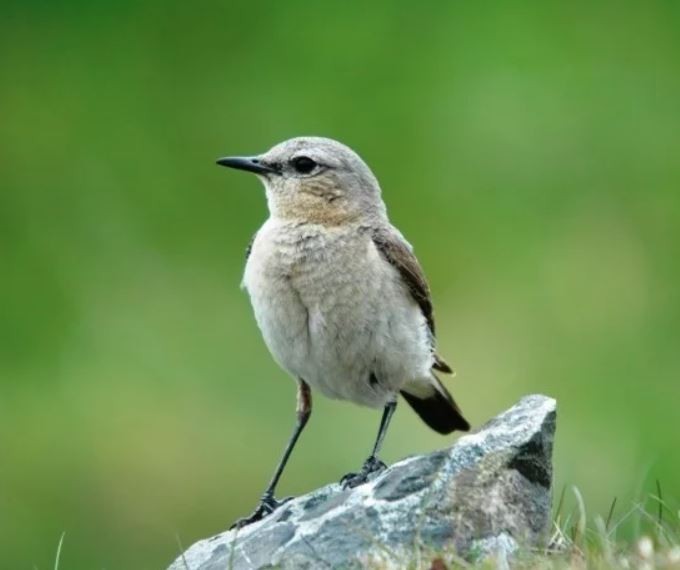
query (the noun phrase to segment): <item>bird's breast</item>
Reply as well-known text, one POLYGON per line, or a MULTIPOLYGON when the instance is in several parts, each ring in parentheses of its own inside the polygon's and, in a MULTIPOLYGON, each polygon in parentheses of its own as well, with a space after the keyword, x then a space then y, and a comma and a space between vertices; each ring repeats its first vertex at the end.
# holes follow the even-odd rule
POLYGON ((244 284, 249 292, 257 320, 265 341, 277 362, 292 374, 302 378, 329 396, 378 405, 384 404, 384 399, 409 372, 402 371, 401 359, 417 362, 430 356, 422 350, 424 321, 417 307, 404 291, 393 268, 381 258, 368 233, 361 228, 269 228, 266 224, 255 240, 245 273, 244 284), (369 377, 378 372, 383 385, 365 387, 369 377))

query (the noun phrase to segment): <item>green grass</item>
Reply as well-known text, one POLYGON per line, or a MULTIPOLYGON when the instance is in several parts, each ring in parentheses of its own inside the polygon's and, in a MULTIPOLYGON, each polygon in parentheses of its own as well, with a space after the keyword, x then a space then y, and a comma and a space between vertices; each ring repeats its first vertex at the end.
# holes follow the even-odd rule
POLYGON ((62 548, 66 532, 62 532, 57 547, 54 563, 54 570, 59 570, 60 566, 62 548))

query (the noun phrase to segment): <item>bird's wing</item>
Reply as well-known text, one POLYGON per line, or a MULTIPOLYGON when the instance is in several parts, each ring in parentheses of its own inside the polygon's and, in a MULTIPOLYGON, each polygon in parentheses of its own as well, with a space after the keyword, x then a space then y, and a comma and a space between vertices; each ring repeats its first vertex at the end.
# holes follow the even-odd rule
POLYGON ((445 361, 434 352, 435 324, 429 286, 423 271, 410 245, 396 228, 390 227, 375 228, 372 233, 372 238, 375 245, 384 258, 398 271, 407 289, 420 308, 426 320, 432 337, 433 351, 435 361, 433 368, 442 372, 451 373, 451 368, 445 361))
POLYGON ((254 242, 258 234, 258 232, 256 232, 252 237, 246 248, 245 255, 246 262, 248 260, 252 251, 253 245, 254 242))

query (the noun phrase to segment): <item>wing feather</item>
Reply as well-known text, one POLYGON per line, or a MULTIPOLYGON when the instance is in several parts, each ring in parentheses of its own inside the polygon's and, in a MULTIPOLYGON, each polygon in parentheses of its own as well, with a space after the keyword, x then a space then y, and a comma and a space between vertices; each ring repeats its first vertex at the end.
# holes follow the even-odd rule
MULTIPOLYGON (((434 313, 429 286, 423 271, 410 245, 396 229, 392 227, 375 228, 372 233, 373 242, 386 261, 392 265, 399 273, 407 289, 420 308, 422 313, 426 320, 432 339, 432 349, 434 354, 435 322, 434 313)), ((435 352, 433 368, 446 373, 452 373, 450 366, 440 357, 435 352)))
POLYGON ((247 261, 249 258, 251 254, 254 242, 258 234, 258 232, 256 232, 252 237, 249 242, 246 248, 245 253, 245 260, 247 261))

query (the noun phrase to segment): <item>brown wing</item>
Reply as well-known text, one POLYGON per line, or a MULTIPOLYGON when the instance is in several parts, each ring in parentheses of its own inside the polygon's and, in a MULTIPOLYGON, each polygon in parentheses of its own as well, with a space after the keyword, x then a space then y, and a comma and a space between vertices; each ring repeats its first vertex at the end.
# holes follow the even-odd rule
MULTIPOLYGON (((433 353, 434 351, 435 323, 429 287, 423 271, 410 246, 397 231, 390 228, 380 228, 374 230, 372 234, 373 241, 379 251, 390 264, 397 269, 411 295, 419 306, 427 322, 433 341, 433 353)), ((435 361, 433 368, 442 372, 452 373, 450 366, 440 357, 435 352, 434 357, 435 361)))

